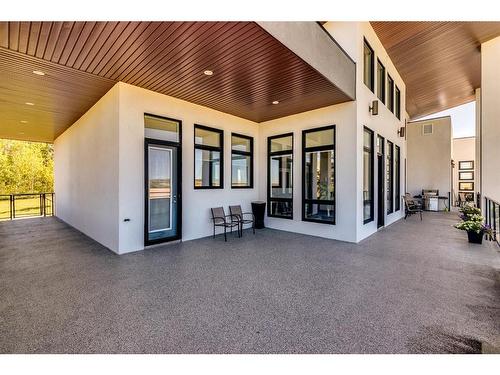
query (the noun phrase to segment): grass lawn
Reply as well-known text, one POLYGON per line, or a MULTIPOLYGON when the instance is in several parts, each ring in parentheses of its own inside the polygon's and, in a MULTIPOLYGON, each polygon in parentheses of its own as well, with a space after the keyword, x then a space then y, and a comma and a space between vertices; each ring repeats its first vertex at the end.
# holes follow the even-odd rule
MULTIPOLYGON (((33 196, 17 196, 15 199, 15 206, 16 218, 20 217, 35 216, 40 216, 40 199, 38 194, 33 196)), ((9 197, 0 197, 0 220, 10 219, 10 210, 9 206, 10 204, 9 197)), ((52 213, 52 204, 48 196, 46 201, 47 207, 47 214, 52 213)))

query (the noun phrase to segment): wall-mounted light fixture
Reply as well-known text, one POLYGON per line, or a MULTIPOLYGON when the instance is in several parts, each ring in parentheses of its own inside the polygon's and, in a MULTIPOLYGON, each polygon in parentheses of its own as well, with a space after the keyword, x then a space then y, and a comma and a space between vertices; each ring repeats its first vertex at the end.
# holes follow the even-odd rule
POLYGON ((370 111, 372 115, 378 115, 378 100, 374 100, 369 108, 369 113, 370 111))
POLYGON ((397 134, 401 137, 405 137, 405 127, 400 127, 397 132, 397 134))

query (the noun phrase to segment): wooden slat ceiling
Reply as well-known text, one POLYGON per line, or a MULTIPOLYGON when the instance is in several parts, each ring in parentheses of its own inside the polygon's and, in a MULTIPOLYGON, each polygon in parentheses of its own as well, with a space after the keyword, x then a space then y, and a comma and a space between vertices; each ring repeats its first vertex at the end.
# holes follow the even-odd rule
POLYGON ((121 81, 259 122, 351 100, 344 93, 254 22, 0 22, 0 70, 2 77, 0 84, 0 137, 52 141, 77 119, 116 82, 121 81), (13 134, 22 119, 41 130, 13 134), (41 70, 48 74, 44 76, 33 75, 32 70, 41 70), (202 73, 207 69, 215 72, 211 77, 202 73), (31 108, 23 103, 30 101, 37 104, 31 108), (281 101, 277 106, 270 103, 275 100, 281 101))
POLYGON ((474 100, 474 90, 481 85, 481 71, 480 44, 500 35, 500 22, 371 22, 372 26, 406 84, 407 102, 407 110, 410 117, 414 118, 434 113, 469 102, 474 100))

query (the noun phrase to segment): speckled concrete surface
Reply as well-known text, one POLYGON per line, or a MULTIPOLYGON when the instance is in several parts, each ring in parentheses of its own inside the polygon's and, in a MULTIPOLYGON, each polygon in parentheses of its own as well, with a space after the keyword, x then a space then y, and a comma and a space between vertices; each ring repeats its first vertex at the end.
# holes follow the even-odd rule
POLYGON ((465 234, 452 228, 456 215, 427 213, 422 223, 415 217, 396 223, 357 245, 268 229, 259 230, 255 236, 246 231, 244 238, 229 237, 226 244, 221 236, 165 246, 119 257, 55 218, 0 222, 0 353, 346 353, 479 352, 483 343, 497 345, 500 334, 500 304, 499 253, 491 244, 468 245, 465 234))

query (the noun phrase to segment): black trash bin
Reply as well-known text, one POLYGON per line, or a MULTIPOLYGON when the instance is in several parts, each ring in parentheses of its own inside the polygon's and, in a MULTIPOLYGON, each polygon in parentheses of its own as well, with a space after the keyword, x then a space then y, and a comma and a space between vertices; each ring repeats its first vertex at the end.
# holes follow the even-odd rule
POLYGON ((264 219, 266 202, 262 201, 254 201, 256 202, 251 202, 252 210, 252 212, 255 218, 255 227, 256 229, 260 229, 265 228, 264 223, 264 219))

